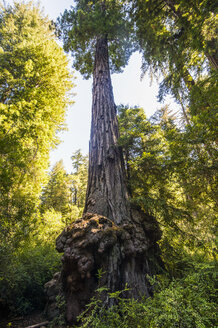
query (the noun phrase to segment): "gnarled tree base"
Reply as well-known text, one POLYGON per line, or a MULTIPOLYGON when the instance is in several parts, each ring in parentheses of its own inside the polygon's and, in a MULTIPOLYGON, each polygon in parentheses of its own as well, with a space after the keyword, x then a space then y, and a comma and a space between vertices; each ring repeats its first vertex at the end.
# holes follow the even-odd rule
MULTIPOLYGON (((57 250, 64 253, 62 258, 63 266, 60 277, 53 283, 50 282, 46 284, 48 297, 50 294, 50 302, 47 306, 47 312, 51 314, 50 307, 55 308, 51 290, 59 290, 66 300, 66 319, 68 323, 76 322, 77 316, 84 310, 86 305, 94 294, 96 289, 100 286, 106 286, 110 292, 124 289, 127 285, 129 290, 125 292, 125 297, 133 297, 137 299, 143 296, 151 296, 152 290, 146 275, 153 275, 161 264, 159 249, 156 242, 160 237, 160 231, 154 218, 146 215, 142 212, 138 210, 131 210, 132 224, 117 225, 107 218, 98 214, 87 213, 80 219, 76 220, 71 226, 65 229, 57 239, 56 244, 57 250), (100 277, 98 273, 100 269, 103 274, 100 277), (59 287, 54 288, 55 283, 59 287)), ((113 301, 106 293, 101 295, 103 301, 106 306, 111 306, 113 301)))

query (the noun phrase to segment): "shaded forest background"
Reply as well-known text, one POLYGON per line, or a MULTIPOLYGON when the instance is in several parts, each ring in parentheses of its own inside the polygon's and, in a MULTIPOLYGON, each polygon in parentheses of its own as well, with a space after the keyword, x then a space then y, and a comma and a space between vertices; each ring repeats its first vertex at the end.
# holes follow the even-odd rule
MULTIPOLYGON (((93 300, 91 315, 82 317, 83 327, 216 327, 215 296, 217 175, 217 110, 217 93, 216 10, 214 1, 140 1, 129 1, 133 47, 142 53, 142 74, 149 70, 153 78, 158 77, 160 81, 159 100, 163 102, 163 108, 148 119, 142 108, 130 108, 124 105, 118 106, 120 133, 120 144, 123 148, 128 188, 134 203, 157 218, 162 232, 160 247, 165 268, 161 274, 151 279, 155 289, 154 297, 140 302, 120 298, 119 292, 109 296, 119 299, 118 305, 109 310, 103 310, 99 300, 93 300), (164 103, 164 98, 169 92, 180 106, 180 111, 170 111, 164 103)), ((54 25, 44 17, 39 8, 31 4, 16 4, 12 7, 2 7, 0 14, 0 216, 0 314, 25 314, 37 309, 43 309, 45 305, 44 285, 60 267, 60 256, 55 249, 55 239, 66 226, 82 215, 86 194, 88 159, 79 150, 72 155, 72 174, 67 173, 61 160, 49 171, 49 151, 59 143, 57 132, 65 128, 64 121, 67 107, 72 101, 73 83, 66 56, 56 40, 54 25)))

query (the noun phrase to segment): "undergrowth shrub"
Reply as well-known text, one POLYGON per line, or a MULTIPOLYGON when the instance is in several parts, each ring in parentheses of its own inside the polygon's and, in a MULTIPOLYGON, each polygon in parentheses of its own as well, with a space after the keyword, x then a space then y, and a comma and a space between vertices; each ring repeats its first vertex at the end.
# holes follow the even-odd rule
POLYGON ((51 279, 54 273, 60 270, 60 255, 55 249, 55 241, 58 235, 64 229, 65 225, 62 219, 61 213, 51 210, 45 212, 42 216, 39 215, 35 223, 28 227, 29 229, 28 233, 25 235, 24 231, 21 231, 20 239, 16 243, 16 238, 12 235, 10 239, 4 241, 4 234, 0 232, 0 313, 7 314, 7 312, 15 314, 27 314, 34 310, 42 310, 45 304, 44 284, 51 279))
POLYGON ((98 299, 93 298, 86 311, 81 316, 82 327, 97 328, 180 328, 216 328, 216 308, 215 285, 215 263, 206 264, 196 265, 194 270, 181 279, 176 279, 167 283, 165 279, 156 282, 155 293, 153 298, 144 299, 140 301, 122 299, 120 292, 109 294, 109 297, 116 298, 117 304, 109 309, 102 308, 102 302, 98 299))
POLYGON ((45 306, 44 284, 51 279, 54 272, 58 271, 60 266, 60 256, 54 248, 54 245, 45 244, 31 245, 26 244, 22 249, 16 251, 15 254, 9 254, 7 265, 2 272, 0 268, 0 307, 8 310, 14 314, 26 314, 36 309, 41 309, 45 306))

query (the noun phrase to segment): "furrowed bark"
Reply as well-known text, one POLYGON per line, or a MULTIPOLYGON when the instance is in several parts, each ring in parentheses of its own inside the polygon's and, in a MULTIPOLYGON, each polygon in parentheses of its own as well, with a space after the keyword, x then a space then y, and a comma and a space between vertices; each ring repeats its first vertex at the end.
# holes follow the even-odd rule
POLYGON ((107 37, 98 38, 96 45, 95 63, 93 75, 93 89, 92 118, 90 144, 89 157, 89 173, 86 203, 84 213, 89 212, 101 214, 109 218, 119 224, 127 220, 129 215, 128 198, 123 165, 121 149, 119 148, 117 143, 119 136, 118 124, 112 88, 109 65, 107 42, 107 37))
MULTIPOLYGON (((66 321, 71 324, 77 322, 78 315, 86 309, 86 305, 96 293, 97 288, 103 286, 107 288, 109 292, 121 291, 128 287, 122 296, 136 299, 152 295, 152 289, 146 275, 153 275, 161 265, 160 254, 157 242, 161 235, 156 221, 152 216, 146 215, 139 209, 130 208, 121 149, 118 146, 119 133, 110 75, 107 41, 106 37, 97 39, 96 46, 95 63, 93 77, 93 94, 92 115, 89 160, 89 174, 85 210, 82 218, 77 220, 69 227, 65 229, 57 239, 56 244, 57 251, 64 253, 62 259, 62 270, 60 274, 56 274, 52 280, 45 285, 48 297, 47 312, 50 320, 59 311, 55 300, 57 295, 61 295, 66 300, 66 321), (102 276, 97 275, 99 271, 103 272, 102 276)), ((98 296, 102 299, 102 305, 108 307, 113 305, 115 301, 105 292, 98 296)))

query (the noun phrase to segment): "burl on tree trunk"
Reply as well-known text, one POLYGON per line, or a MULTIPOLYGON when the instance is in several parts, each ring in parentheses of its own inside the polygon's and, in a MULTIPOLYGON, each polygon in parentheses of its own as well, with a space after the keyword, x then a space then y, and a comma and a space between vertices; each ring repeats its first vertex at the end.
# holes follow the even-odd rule
MULTIPOLYGON (((83 217, 77 220, 69 227, 65 229, 57 239, 56 245, 59 252, 64 252, 62 259, 63 264, 61 274, 56 276, 52 281, 46 284, 47 293, 50 298, 47 308, 50 318, 57 310, 53 301, 58 293, 62 293, 66 301, 66 318, 69 323, 76 322, 77 317, 83 310, 99 286, 105 286, 111 292, 128 288, 124 297, 133 297, 137 299, 152 294, 152 289, 146 275, 153 275, 161 263, 159 250, 157 242, 160 238, 160 231, 156 221, 152 216, 146 215, 139 209, 130 208, 126 184, 122 153, 118 143, 119 134, 118 125, 110 75, 107 42, 107 37, 101 37, 96 43, 95 63, 93 77, 93 92, 92 115, 89 161, 89 174, 85 208, 83 217), (97 274, 100 269, 103 273, 101 277, 97 274)), ((105 293, 101 298, 106 307, 113 305, 113 301, 105 293)))

